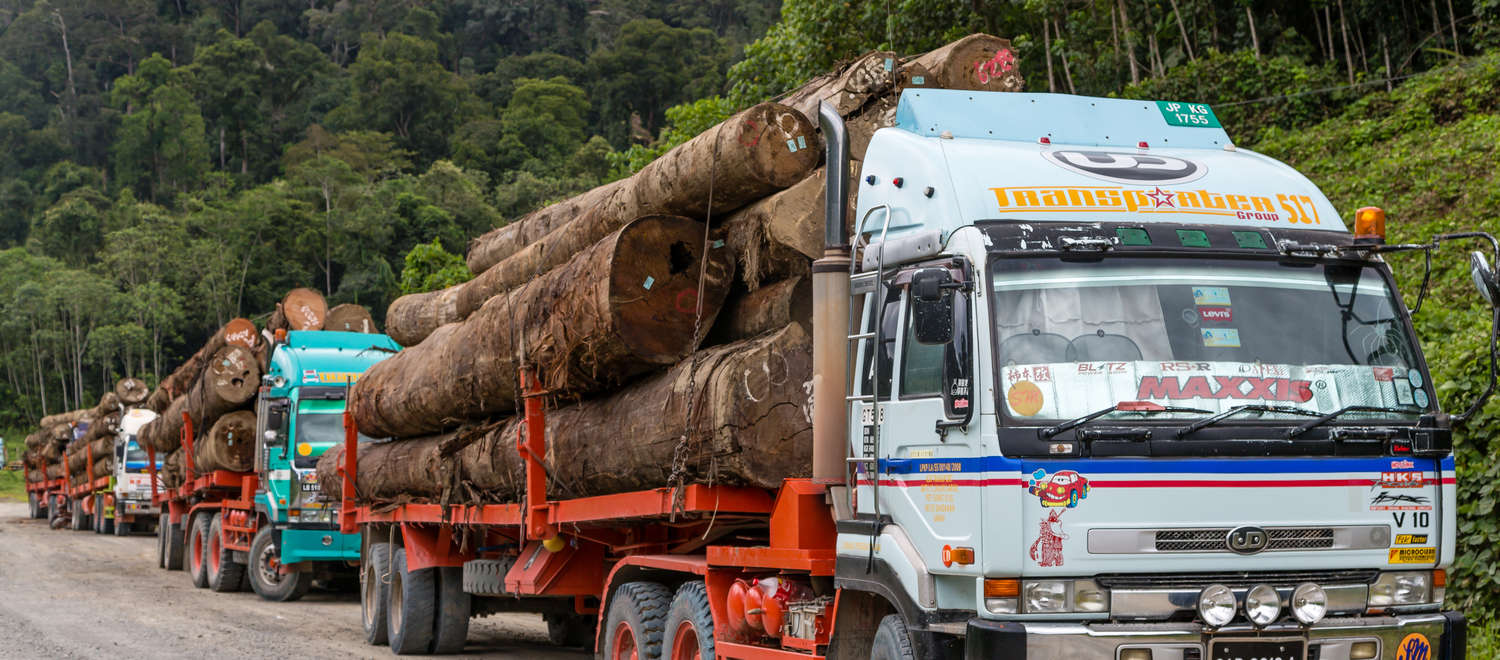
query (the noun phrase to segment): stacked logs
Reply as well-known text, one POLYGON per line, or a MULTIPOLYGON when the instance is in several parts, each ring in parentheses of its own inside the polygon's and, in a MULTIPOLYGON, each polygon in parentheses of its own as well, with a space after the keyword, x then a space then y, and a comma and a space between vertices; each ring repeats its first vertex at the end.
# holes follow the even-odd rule
POLYGON ((119 416, 126 406, 138 404, 145 399, 146 391, 143 381, 133 378, 126 378, 117 382, 113 391, 105 392, 96 406, 45 416, 40 421, 41 428, 28 435, 25 440, 26 450, 22 456, 27 482, 42 481, 44 472, 48 478, 68 477, 73 483, 81 483, 86 477, 87 447, 93 446, 97 466, 96 474, 107 474, 112 467, 114 433, 118 426, 119 416))
MULTIPOLYGON (((894 125, 897 98, 903 89, 929 87, 1018 92, 1023 87, 1008 40, 973 34, 935 51, 904 59, 887 52, 870 52, 774 101, 745 110, 666 153, 633 175, 532 212, 472 240, 466 260, 475 278, 444 290, 401 296, 387 310, 387 333, 407 349, 371 368, 352 389, 348 406, 362 435, 388 439, 360 449, 356 488, 360 501, 515 501, 524 467, 517 451, 520 370, 534 371, 547 392, 548 486, 557 497, 597 495, 697 481, 768 487, 811 470, 810 264, 822 255, 825 172, 816 120, 819 103, 831 103, 851 132, 852 178, 876 129, 894 125)), ((339 497, 342 450, 333 450, 318 463, 323 493, 339 497)))

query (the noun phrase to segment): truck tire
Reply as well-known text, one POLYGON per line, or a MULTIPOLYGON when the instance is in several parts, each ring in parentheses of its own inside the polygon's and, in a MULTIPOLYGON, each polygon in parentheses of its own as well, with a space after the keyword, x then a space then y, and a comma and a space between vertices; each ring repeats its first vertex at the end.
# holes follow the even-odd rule
POLYGON ((714 628, 705 583, 699 579, 683 584, 677 591, 671 602, 665 622, 661 657, 665 660, 711 660, 715 659, 714 628))
POLYGON ((51 527, 56 528, 56 522, 60 517, 61 505, 62 497, 58 495, 49 495, 47 498, 47 518, 51 527))
POLYGON ((133 531, 133 526, 131 522, 121 521, 117 519, 108 519, 105 521, 106 533, 113 532, 116 536, 127 537, 131 535, 133 531), (111 527, 114 529, 109 529, 111 527))
POLYGON ((388 610, 388 636, 392 651, 399 655, 428 653, 433 639, 436 604, 438 570, 431 568, 409 571, 405 550, 399 547, 392 554, 392 568, 390 575, 388 610))
POLYGON ((70 507, 71 516, 70 519, 70 529, 73 531, 83 531, 90 528, 90 523, 89 516, 82 510, 84 509, 82 500, 71 500, 70 507))
POLYGON ((245 566, 234 561, 232 551, 224 546, 223 521, 223 513, 216 513, 212 519, 207 540, 209 571, 209 587, 216 592, 234 592, 240 590, 245 566))
POLYGON ((158 558, 158 568, 166 569, 166 535, 167 525, 159 525, 157 533, 157 541, 156 546, 158 558))
POLYGON ((450 654, 461 653, 465 647, 472 609, 472 598, 463 589, 463 567, 442 567, 435 569, 438 573, 437 609, 434 624, 434 635, 430 651, 435 654, 450 654))
POLYGON ((209 531, 210 517, 206 514, 200 513, 193 516, 189 524, 189 530, 186 549, 188 553, 188 569, 194 586, 198 588, 206 588, 208 584, 208 567, 206 542, 209 531))
POLYGON ((383 542, 371 542, 368 547, 360 568, 360 582, 362 621, 367 643, 371 645, 384 645, 389 643, 388 630, 389 573, 391 567, 390 544, 383 542))
POLYGON ((601 646, 602 656, 608 660, 631 658, 660 658, 661 653, 665 619, 672 600, 672 593, 663 585, 651 582, 629 582, 619 586, 611 598, 601 646))
POLYGON ((299 599, 307 593, 311 586, 312 578, 310 573, 298 572, 283 574, 279 572, 278 550, 274 544, 272 529, 267 525, 263 525, 257 532, 251 543, 249 572, 251 588, 263 599, 274 602, 291 602, 299 599))
POLYGON ((93 496, 94 508, 96 514, 93 518, 91 526, 93 532, 97 534, 104 534, 103 527, 104 516, 97 514, 102 510, 100 505, 101 499, 100 495, 93 496))
POLYGON ((28 506, 27 513, 28 518, 33 519, 37 519, 39 516, 39 507, 37 503, 36 497, 34 492, 28 490, 27 495, 28 506))
POLYGON ((182 570, 184 562, 184 551, 183 530, 181 524, 171 524, 170 519, 170 513, 162 513, 158 527, 158 534, 163 536, 164 552, 164 568, 168 570, 182 570))
POLYGON ((902 617, 898 614, 889 614, 882 619, 876 631, 872 644, 870 655, 871 660, 915 660, 915 654, 911 637, 902 617))

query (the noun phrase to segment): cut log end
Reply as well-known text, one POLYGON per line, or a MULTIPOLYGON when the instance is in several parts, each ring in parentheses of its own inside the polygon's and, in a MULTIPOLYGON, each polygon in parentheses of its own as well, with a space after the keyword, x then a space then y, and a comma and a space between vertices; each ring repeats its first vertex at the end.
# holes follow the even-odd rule
POLYGON ((329 311, 323 330, 364 333, 375 333, 379 332, 368 309, 360 305, 345 303, 336 306, 329 311))

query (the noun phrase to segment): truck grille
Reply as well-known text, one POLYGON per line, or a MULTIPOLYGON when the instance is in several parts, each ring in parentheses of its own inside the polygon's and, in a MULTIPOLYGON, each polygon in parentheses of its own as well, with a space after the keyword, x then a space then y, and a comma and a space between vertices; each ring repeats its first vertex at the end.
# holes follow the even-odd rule
POLYGON ((1354 570, 1327 570, 1272 572, 1214 572, 1167 574, 1104 574, 1096 577, 1096 582, 1102 586, 1111 589, 1160 589, 1183 588, 1199 589, 1208 584, 1222 584, 1233 589, 1242 589, 1263 583, 1278 587, 1292 588, 1305 582, 1313 582, 1321 585, 1340 584, 1371 584, 1379 575, 1379 569, 1358 569, 1354 570))
MULTIPOLYGON (((1160 552, 1207 552, 1227 550, 1226 539, 1230 528, 1209 529, 1161 530, 1155 533, 1155 551, 1160 552)), ((1332 528, 1308 528, 1272 528, 1266 530, 1269 540, 1265 550, 1305 550, 1332 549, 1334 545, 1334 532, 1332 528)))

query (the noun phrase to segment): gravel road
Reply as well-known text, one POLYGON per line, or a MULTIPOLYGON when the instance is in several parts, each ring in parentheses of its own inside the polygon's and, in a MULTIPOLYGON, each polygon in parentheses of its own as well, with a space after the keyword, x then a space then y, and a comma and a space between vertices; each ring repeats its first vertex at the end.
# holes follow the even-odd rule
MULTIPOLYGON (((193 587, 185 572, 157 569, 155 536, 118 537, 48 529, 44 521, 27 519, 25 503, 0 502, 0 658, 138 658, 393 657, 388 649, 364 644, 358 594, 315 591, 296 603, 268 603, 252 593, 217 593, 193 587)), ((538 615, 501 614, 471 621, 466 654, 500 658, 585 658, 589 654, 552 646, 546 641, 546 626, 538 615)))

